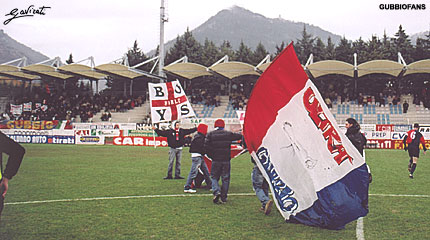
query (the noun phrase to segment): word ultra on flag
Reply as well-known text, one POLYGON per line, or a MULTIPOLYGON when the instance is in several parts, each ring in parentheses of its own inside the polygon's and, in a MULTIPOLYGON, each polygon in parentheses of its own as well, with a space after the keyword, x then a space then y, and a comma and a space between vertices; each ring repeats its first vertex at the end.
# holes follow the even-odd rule
POLYGON ((150 101, 152 122, 154 123, 170 121, 178 120, 178 119, 190 117, 195 117, 195 114, 190 103, 187 98, 184 91, 181 86, 179 80, 170 82, 153 84, 155 83, 148 83, 150 101))
POLYGON ((245 139, 249 150, 270 186, 277 206, 283 217, 289 222, 299 223, 331 229, 342 229, 348 223, 368 213, 368 178, 367 165, 360 154, 339 128, 317 89, 308 78, 297 58, 291 43, 272 63, 262 75, 254 88, 246 109, 244 128, 245 139))

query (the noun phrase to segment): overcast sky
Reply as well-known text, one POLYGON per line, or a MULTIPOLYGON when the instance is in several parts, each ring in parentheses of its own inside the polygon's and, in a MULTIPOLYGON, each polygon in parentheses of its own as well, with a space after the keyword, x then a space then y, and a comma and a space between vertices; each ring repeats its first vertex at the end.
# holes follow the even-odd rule
MULTIPOLYGON (((71 52, 75 62, 93 55, 97 65, 109 62, 119 58, 132 46, 136 39, 140 47, 146 52, 156 48, 159 42, 159 28, 160 0, 74 0, 70 1, 58 0, 34 0, 30 1, 18 0, 0 0, 0 29, 4 30, 6 34, 20 42, 52 58, 58 56, 65 62, 71 52), (14 19, 4 26, 4 21, 11 17, 7 15, 14 9, 26 9, 33 4, 35 9, 45 6, 50 8, 44 10, 45 15, 39 15, 14 19)), ((287 20, 312 24, 330 32, 344 36, 348 39, 355 40, 361 36, 364 40, 370 39, 372 35, 383 36, 384 29, 389 36, 393 36, 401 23, 408 35, 430 30, 430 2, 426 0, 411 1, 407 0, 384 0, 380 1, 372 0, 347 1, 343 0, 304 0, 300 1, 272 0, 257 1, 251 0, 165 0, 167 14, 169 19, 165 26, 165 42, 172 39, 185 32, 188 26, 191 30, 197 27, 218 12, 236 5, 271 18, 281 17, 287 20), (379 5, 383 3, 406 3, 426 4, 426 10, 380 10, 379 5)))

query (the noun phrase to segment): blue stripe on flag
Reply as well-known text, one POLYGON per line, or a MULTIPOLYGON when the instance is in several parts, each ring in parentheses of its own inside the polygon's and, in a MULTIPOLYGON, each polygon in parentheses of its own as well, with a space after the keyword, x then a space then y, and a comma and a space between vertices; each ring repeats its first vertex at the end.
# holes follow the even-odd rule
POLYGON ((317 193, 318 198, 311 207, 296 214, 294 217, 292 214, 287 222, 300 223, 312 226, 316 226, 331 229, 343 229, 346 224, 354 220, 367 215, 368 211, 368 173, 366 164, 363 164, 362 166, 350 172, 344 177, 338 181, 326 187, 317 193))

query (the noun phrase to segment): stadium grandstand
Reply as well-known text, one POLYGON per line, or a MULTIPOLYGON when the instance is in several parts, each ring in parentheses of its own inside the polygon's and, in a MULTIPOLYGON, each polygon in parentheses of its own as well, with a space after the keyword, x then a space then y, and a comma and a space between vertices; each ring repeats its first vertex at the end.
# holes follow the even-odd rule
MULTIPOLYGON (((127 60, 123 58, 113 62, 96 66, 92 57, 85 59, 90 64, 86 65, 80 63, 64 64, 57 58, 36 64, 26 65, 24 58, 0 64, 0 111, 2 120, 68 120, 76 122, 95 122, 106 121, 121 122, 150 123, 147 88, 133 89, 137 85, 145 86, 149 82, 160 82, 178 79, 184 88, 198 118, 237 118, 236 110, 245 110, 253 87, 259 77, 270 64, 270 56, 265 57, 256 67, 244 62, 230 61, 227 55, 209 67, 189 62, 186 56, 162 68, 168 77, 160 77, 150 72, 143 71, 136 68, 147 62, 130 67, 127 60), (123 92, 114 92, 107 89, 99 91, 99 80, 123 85, 123 92), (15 111, 14 106, 23 106, 23 111, 15 111)), ((313 62, 312 54, 303 68, 318 87, 323 97, 337 121, 341 123, 348 117, 356 118, 361 124, 407 124, 427 120, 430 116, 430 59, 423 60, 406 64, 399 52, 397 62, 389 60, 372 60, 358 65, 354 54, 354 64, 333 60, 313 62), (411 81, 408 77, 412 75, 422 76, 422 81, 411 81)))

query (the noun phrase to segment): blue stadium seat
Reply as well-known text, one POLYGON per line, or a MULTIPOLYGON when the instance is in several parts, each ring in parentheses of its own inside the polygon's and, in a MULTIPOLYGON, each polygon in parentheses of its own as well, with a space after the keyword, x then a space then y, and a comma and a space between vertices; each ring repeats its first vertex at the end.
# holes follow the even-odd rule
POLYGON ((350 106, 348 103, 346 106, 346 114, 349 114, 350 112, 350 106))
POLYGON ((340 105, 336 105, 338 106, 337 114, 341 114, 341 106, 340 105))

